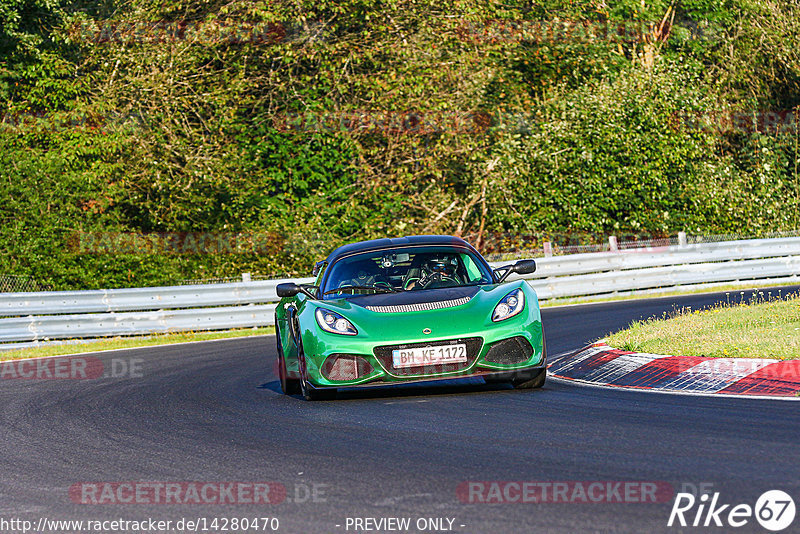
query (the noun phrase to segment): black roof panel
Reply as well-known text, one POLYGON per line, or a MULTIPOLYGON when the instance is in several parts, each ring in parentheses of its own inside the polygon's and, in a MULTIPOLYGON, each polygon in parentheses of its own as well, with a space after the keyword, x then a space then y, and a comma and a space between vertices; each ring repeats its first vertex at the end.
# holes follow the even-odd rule
POLYGON ((342 256, 360 252, 415 245, 453 245, 465 247, 471 250, 476 250, 471 245, 459 237, 444 235, 421 235, 417 236, 410 236, 395 238, 385 238, 353 243, 341 246, 329 254, 326 261, 330 264, 337 259, 342 256))

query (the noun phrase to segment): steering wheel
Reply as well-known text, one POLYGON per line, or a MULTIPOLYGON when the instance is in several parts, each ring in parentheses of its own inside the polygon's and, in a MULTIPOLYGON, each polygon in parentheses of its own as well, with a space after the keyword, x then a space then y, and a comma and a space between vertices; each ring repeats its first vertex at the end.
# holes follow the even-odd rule
POLYGON ((434 272, 427 276, 423 275, 424 276, 417 281, 418 288, 422 289, 426 288, 433 282, 454 282, 455 284, 459 284, 459 281, 453 276, 448 275, 440 272, 434 272))
POLYGON ((412 277, 407 279, 403 285, 403 289, 405 290, 409 290, 409 286, 412 284, 419 282, 420 278, 416 277, 412 277))

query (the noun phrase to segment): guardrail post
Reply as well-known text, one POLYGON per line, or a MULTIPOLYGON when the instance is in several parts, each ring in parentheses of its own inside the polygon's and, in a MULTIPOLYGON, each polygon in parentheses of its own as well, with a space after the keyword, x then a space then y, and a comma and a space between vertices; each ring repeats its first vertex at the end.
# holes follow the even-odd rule
POLYGON ((247 272, 248 273, 242 273, 242 282, 247 283, 251 282, 251 273, 247 272))
POLYGON ((682 231, 678 233, 678 245, 681 247, 686 247, 688 244, 687 240, 687 236, 685 232, 682 231))
POLYGON ((545 257, 552 257, 553 253, 552 249, 552 245, 550 241, 545 241, 543 244, 544 253, 545 257))
POLYGON ((613 252, 617 252, 619 250, 618 248, 618 244, 617 237, 612 235, 613 236, 609 236, 609 250, 613 252))

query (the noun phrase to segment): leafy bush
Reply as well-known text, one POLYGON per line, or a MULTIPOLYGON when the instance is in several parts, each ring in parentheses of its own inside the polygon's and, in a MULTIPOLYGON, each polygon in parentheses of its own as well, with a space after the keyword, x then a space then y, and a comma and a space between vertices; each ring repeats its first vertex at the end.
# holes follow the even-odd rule
POLYGON ((463 234, 486 250, 499 246, 488 235, 629 233, 663 235, 678 231, 759 233, 798 227, 797 129, 779 132, 699 126, 693 118, 715 118, 719 112, 789 108, 798 103, 796 10, 792 4, 705 0, 597 3, 550 0, 541 3, 459 0, 446 6, 429 0, 375 0, 200 3, 191 0, 70 3, 0 0, 0 38, 5 54, 0 67, 0 218, 0 273, 29 275, 58 289, 163 284, 191 278, 235 276, 244 271, 265 275, 306 274, 311 263, 341 243, 368 238, 435 232, 463 234), (193 233, 266 236, 266 248, 242 254, 74 253, 74 238, 78 232, 193 233))

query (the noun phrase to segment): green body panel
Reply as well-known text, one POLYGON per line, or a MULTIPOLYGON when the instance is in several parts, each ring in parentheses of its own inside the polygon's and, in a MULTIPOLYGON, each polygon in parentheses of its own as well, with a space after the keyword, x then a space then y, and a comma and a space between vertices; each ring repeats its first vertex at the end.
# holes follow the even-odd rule
POLYGON ((281 300, 276 313, 277 332, 281 337, 289 377, 299 378, 298 348, 291 331, 299 332, 300 342, 305 359, 307 379, 314 387, 344 387, 373 382, 404 382, 472 375, 484 371, 511 371, 543 366, 543 335, 540 311, 535 291, 523 280, 480 286, 476 295, 467 304, 437 310, 390 313, 375 312, 351 303, 347 299, 313 300, 301 294, 281 300), (374 356, 373 347, 410 343, 431 343, 465 337, 482 337, 483 344, 480 354, 472 366, 466 369, 449 373, 395 376, 374 356), (329 381, 319 372, 327 357, 334 353, 360 355, 372 365, 374 373, 353 381, 329 381), (503 365, 484 361, 491 343, 517 336, 524 336, 535 350, 532 357, 527 361, 513 365, 503 365), (330 333, 320 329, 314 314, 317 308, 323 308, 339 313, 350 321, 359 332, 353 336, 330 333), (491 317, 495 307, 501 299, 516 288, 522 288, 525 296, 525 308, 517 315, 499 322, 493 322, 491 317), (429 335, 422 332, 426 329, 431 329, 429 335), (295 325, 293 330, 289 324, 292 320, 295 325))

